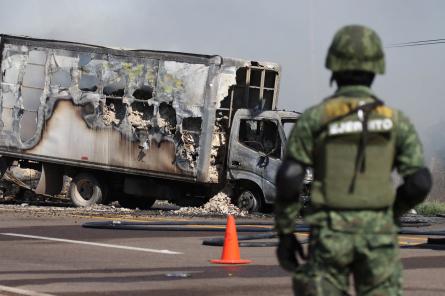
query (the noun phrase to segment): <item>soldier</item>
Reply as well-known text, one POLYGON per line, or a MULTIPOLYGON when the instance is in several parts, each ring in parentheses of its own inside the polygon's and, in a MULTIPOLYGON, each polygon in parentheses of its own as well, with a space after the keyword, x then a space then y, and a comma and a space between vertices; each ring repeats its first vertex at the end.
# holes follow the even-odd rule
POLYGON ((367 27, 354 25, 344 27, 337 32, 327 54, 326 67, 332 71, 331 82, 335 81, 339 88, 332 96, 305 111, 292 130, 288 144, 286 158, 277 174, 276 228, 280 239, 277 254, 280 264, 284 269, 293 272, 293 286, 295 295, 348 295, 350 274, 354 277, 355 290, 358 295, 401 295, 401 265, 399 257, 396 220, 403 214, 425 199, 432 185, 430 171, 424 166, 422 147, 413 125, 403 113, 387 106, 370 90, 375 74, 383 74, 385 69, 383 48, 378 35, 367 27), (301 253, 302 248, 293 233, 296 219, 300 213, 301 205, 297 198, 302 189, 303 178, 307 167, 312 168, 314 177, 311 194, 311 205, 303 212, 304 219, 311 227, 307 262, 300 266, 295 252, 301 253), (391 174, 395 168, 405 181, 394 191, 391 174))

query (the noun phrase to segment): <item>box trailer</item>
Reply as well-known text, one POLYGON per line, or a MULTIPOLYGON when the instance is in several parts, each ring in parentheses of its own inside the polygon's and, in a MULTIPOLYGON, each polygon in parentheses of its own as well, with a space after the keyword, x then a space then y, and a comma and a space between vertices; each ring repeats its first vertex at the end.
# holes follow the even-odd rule
POLYGON ((42 168, 42 177, 36 189, 37 193, 56 194, 60 192, 64 175, 73 177, 68 194, 76 205, 85 206, 117 199, 122 205, 147 209, 158 199, 170 200, 180 204, 193 204, 205 202, 210 196, 225 186, 233 187, 235 201, 240 207, 250 210, 262 210, 273 202, 275 196, 274 175, 284 153, 286 137, 283 127, 285 123, 294 123, 298 117, 297 112, 276 111, 281 69, 277 64, 209 55, 146 50, 124 50, 71 42, 0 35, 1 66, 0 89, 0 169, 3 173, 15 160, 23 167, 42 168))

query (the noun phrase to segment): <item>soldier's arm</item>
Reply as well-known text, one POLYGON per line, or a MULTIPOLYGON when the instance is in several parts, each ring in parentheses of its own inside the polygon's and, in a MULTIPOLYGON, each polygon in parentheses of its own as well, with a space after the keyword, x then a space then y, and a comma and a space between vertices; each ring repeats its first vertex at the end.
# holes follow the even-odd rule
POLYGON ((398 187, 394 207, 395 218, 400 216, 425 200, 432 186, 432 179, 428 168, 424 166, 423 152, 421 143, 413 125, 406 116, 399 112, 398 123, 396 133, 396 154, 395 165, 399 174, 403 177, 404 183, 398 187))
POLYGON ((288 234, 293 232, 295 226, 295 222, 299 215, 302 205, 299 200, 299 196, 303 187, 303 181, 305 174, 305 168, 312 165, 313 136, 312 134, 311 117, 305 112, 300 118, 294 127, 289 138, 286 153, 286 157, 278 171, 276 179, 277 192, 277 196, 275 204, 275 222, 276 228, 279 234, 288 234))
POLYGON ((300 212, 301 204, 298 199, 303 187, 303 181, 305 174, 305 168, 293 158, 286 158, 277 173, 276 179, 277 193, 277 197, 275 203, 275 222, 277 231, 279 235, 284 234, 289 234, 294 232, 295 222, 300 212))

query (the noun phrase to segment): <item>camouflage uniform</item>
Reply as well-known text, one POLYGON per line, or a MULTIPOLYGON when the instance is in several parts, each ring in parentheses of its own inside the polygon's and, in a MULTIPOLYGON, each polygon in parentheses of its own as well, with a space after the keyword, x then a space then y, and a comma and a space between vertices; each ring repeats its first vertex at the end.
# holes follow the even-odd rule
MULTIPOLYGON (((410 174, 423 166, 423 156, 421 144, 413 126, 402 112, 385 106, 380 106, 371 111, 370 118, 390 119, 393 124, 387 134, 388 141, 386 146, 371 147, 375 141, 371 136, 370 144, 365 151, 367 167, 365 173, 359 173, 355 181, 357 185, 352 194, 342 180, 350 181, 354 170, 353 166, 358 147, 346 141, 346 145, 340 146, 347 152, 339 156, 339 160, 330 166, 341 176, 336 179, 335 172, 327 173, 324 152, 333 129, 323 128, 330 117, 345 114, 359 104, 370 102, 375 95, 370 88, 362 85, 339 87, 335 94, 318 105, 310 108, 303 113, 290 134, 287 149, 287 157, 297 161, 307 167, 312 167, 314 171, 314 179, 312 191, 312 206, 305 212, 304 219, 311 227, 308 261, 294 271, 293 282, 295 295, 346 295, 349 290, 349 276, 353 274, 356 292, 360 295, 401 295, 401 267, 398 248, 397 227, 394 223, 392 204, 394 203, 395 193, 389 180, 378 180, 376 184, 369 180, 377 176, 381 167, 382 176, 389 176, 394 167, 402 177, 410 174), (379 163, 375 155, 384 154, 386 150, 391 158, 379 163), (380 207, 381 201, 388 206, 380 207), (377 168, 372 162, 378 162, 377 168), (389 187, 381 190, 377 187, 389 187), (374 150, 375 156, 370 159, 374 150)), ((380 73, 384 73, 383 53, 378 50, 381 46, 380 40, 375 41, 375 33, 369 29, 357 26, 348 26, 335 36, 332 46, 342 44, 342 38, 354 38, 358 30, 364 30, 359 35, 368 37, 363 39, 361 51, 371 50, 377 58, 373 61, 368 55, 365 63, 360 63, 353 59, 358 49, 347 47, 343 53, 339 53, 340 59, 328 54, 327 67, 332 70, 356 69, 380 73), (348 60, 348 50, 351 56, 348 60)), ((295 222, 302 206, 298 200, 281 200, 278 195, 275 205, 276 219, 276 227, 279 234, 288 234, 294 231, 295 222)), ((357 120, 357 114, 350 114, 344 120, 357 120)), ((342 128, 337 126, 337 131, 342 128)))

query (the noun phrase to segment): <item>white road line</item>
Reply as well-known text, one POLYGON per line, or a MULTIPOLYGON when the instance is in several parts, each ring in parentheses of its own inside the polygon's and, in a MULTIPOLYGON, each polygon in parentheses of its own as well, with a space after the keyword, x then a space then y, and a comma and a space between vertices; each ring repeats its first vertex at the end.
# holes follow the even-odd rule
POLYGON ((167 250, 164 250, 144 248, 127 246, 99 243, 83 241, 74 240, 66 239, 62 239, 49 237, 39 236, 30 235, 14 233, 0 233, 0 235, 19 237, 35 239, 53 241, 69 243, 78 244, 88 245, 102 247, 121 249, 127 250, 147 252, 173 255, 180 254, 184 253, 167 250))
POLYGON ((3 291, 17 294, 27 296, 55 296, 51 294, 37 292, 28 290, 25 290, 17 288, 0 285, 0 293, 3 291))

